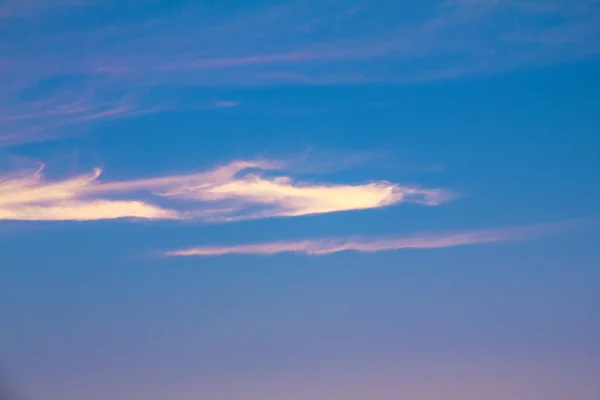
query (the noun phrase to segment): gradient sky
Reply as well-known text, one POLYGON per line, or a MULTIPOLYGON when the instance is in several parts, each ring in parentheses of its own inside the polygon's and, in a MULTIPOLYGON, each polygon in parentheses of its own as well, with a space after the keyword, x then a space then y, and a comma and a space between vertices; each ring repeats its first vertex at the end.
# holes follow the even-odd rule
POLYGON ((0 388, 23 400, 166 400, 596 400, 600 398, 600 99, 600 2, 593 0, 372 0, 208 0, 204 1, 128 0, 0 0, 0 388))

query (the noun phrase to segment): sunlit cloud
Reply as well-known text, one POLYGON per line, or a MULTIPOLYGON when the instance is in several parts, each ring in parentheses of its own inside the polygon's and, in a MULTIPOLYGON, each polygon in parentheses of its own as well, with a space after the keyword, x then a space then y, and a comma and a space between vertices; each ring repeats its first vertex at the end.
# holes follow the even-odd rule
POLYGON ((0 219, 25 220, 88 220, 121 218, 125 217, 153 219, 197 219, 216 222, 275 217, 289 217, 385 207, 407 202, 433 206, 441 204, 452 197, 451 192, 441 189, 425 189, 414 186, 405 186, 384 181, 354 184, 316 183, 296 180, 282 173, 286 166, 283 162, 264 160, 253 161, 236 161, 201 173, 155 177, 125 181, 100 181, 101 170, 97 169, 91 174, 55 181, 46 181, 42 175, 43 169, 28 173, 6 176, 0 179, 0 219), (178 203, 177 210, 162 208, 139 198, 143 193, 146 198, 151 197, 164 203, 178 203))
POLYGON ((439 189, 423 189, 415 187, 407 187, 383 181, 352 185, 348 184, 318 184, 303 182, 297 182, 287 176, 267 177, 259 173, 251 172, 240 175, 235 173, 243 171, 231 167, 227 170, 230 174, 220 172, 206 176, 205 179, 182 179, 161 195, 200 202, 228 204, 239 212, 221 216, 225 219, 240 219, 285 216, 296 216, 385 207, 404 202, 420 203, 426 205, 439 205, 451 197, 450 193, 439 189))
POLYGON ((400 237, 378 237, 374 238, 362 237, 348 237, 291 241, 279 241, 249 244, 222 246, 202 246, 165 252, 166 256, 218 256, 236 254, 272 255, 280 253, 294 253, 317 256, 321 256, 346 251, 351 251, 368 253, 407 249, 437 249, 469 245, 498 243, 531 240, 541 236, 574 227, 581 227, 584 223, 578 221, 549 224, 456 232, 436 233, 424 233, 400 237))
POLYGON ((90 174, 58 181, 48 182, 42 177, 43 167, 34 172, 0 177, 0 220, 44 220, 48 221, 67 220, 77 220, 81 221, 90 220, 125 218, 160 219, 174 219, 178 218, 177 212, 165 209, 137 200, 114 200, 87 196, 86 191, 97 184, 97 180, 101 173, 99 169, 90 174))
POLYGON ((431 206, 442 204, 453 196, 449 191, 438 189, 424 189, 416 187, 404 186, 383 181, 360 184, 328 184, 297 181, 286 175, 268 176, 264 173, 286 168, 284 163, 273 161, 237 161, 204 173, 166 177, 101 185, 94 189, 109 191, 139 189, 151 189, 161 197, 185 200, 193 204, 203 204, 202 211, 213 210, 209 219, 215 221, 229 221, 245 219, 307 215, 385 207, 405 202, 417 203, 431 206))

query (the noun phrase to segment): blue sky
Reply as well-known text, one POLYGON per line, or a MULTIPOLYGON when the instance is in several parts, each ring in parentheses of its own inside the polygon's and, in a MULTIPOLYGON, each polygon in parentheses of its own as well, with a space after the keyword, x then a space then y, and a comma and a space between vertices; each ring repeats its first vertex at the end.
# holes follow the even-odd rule
POLYGON ((74 400, 187 399, 278 400, 330 399, 425 400, 599 399, 600 275, 599 269, 600 93, 600 4, 596 1, 463 0, 417 1, 183 1, 0 0, 0 358, 0 377, 8 389, 25 399, 74 400))

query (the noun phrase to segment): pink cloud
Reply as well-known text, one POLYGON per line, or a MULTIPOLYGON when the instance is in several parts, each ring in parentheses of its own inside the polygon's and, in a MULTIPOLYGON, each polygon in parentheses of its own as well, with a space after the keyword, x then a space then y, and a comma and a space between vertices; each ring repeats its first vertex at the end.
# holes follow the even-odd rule
POLYGON ((402 237, 379 237, 375 238, 353 237, 321 239, 311 239, 296 241, 278 241, 261 243, 223 246, 202 246, 165 252, 166 256, 218 256, 234 254, 247 254, 270 255, 282 253, 296 253, 317 256, 327 255, 344 251, 352 251, 370 253, 406 249, 437 249, 468 245, 485 244, 530 240, 545 235, 569 228, 582 226, 581 221, 569 222, 477 230, 470 231, 439 233, 425 233, 402 237))
POLYGON ((217 108, 232 108, 241 105, 241 103, 239 102, 227 100, 219 100, 215 102, 214 105, 217 108))
POLYGON ((159 68, 161 70, 189 70, 218 69, 265 64, 282 63, 292 63, 305 62, 319 60, 332 60, 350 58, 356 57, 361 58, 365 55, 355 50, 325 50, 323 51, 304 51, 286 52, 234 57, 210 58, 200 58, 193 60, 167 64, 159 68))
MULTIPOLYGON (((255 6, 234 8, 225 18, 219 6, 192 2, 184 4, 185 14, 167 7, 164 13, 134 20, 124 25, 119 19, 77 30, 70 30, 71 12, 92 16, 101 9, 114 16, 119 5, 95 0, 18 1, 10 0, 0 5, 0 18, 20 18, 22 23, 8 24, 0 64, 0 115, 6 124, 0 134, 0 145, 6 146, 58 137, 72 124, 95 123, 106 118, 120 118, 166 109, 158 96, 146 96, 137 90, 168 86, 305 84, 314 85, 349 83, 408 82, 454 78, 463 75, 499 73, 521 67, 542 65, 598 53, 598 5, 592 1, 574 4, 552 0, 543 5, 531 0, 490 1, 469 0, 422 2, 417 6, 403 2, 362 2, 358 5, 336 0, 327 6, 307 7, 305 2, 291 1, 282 6, 255 6), (79 86, 63 85, 50 94, 43 91, 34 95, 53 103, 43 106, 20 99, 20 92, 35 92, 37 85, 74 76, 81 78, 79 86), (53 111, 83 99, 82 108, 63 113, 53 111), (125 103, 114 92, 134 94, 125 103), (510 20, 524 23, 505 24, 510 20)), ((145 1, 128 4, 130 14, 143 13, 145 1)))

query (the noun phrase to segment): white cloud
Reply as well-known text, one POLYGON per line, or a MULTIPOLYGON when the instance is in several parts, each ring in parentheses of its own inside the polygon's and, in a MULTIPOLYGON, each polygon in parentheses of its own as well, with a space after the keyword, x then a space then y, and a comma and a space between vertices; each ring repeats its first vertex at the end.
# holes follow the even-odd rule
POLYGON ((52 182, 42 179, 42 168, 34 172, 0 179, 0 219, 31 220, 86 220, 128 217, 155 219, 201 219, 213 221, 231 221, 245 219, 276 217, 287 217, 385 207, 406 202, 420 203, 426 205, 438 205, 452 197, 447 191, 405 186, 383 181, 358 184, 345 184, 297 182, 288 175, 266 176, 267 173, 280 172, 284 167, 283 162, 264 161, 238 161, 201 173, 112 182, 99 182, 101 170, 97 169, 91 174, 52 182), (165 209, 131 196, 143 192, 165 202, 183 200, 187 206, 182 210, 165 209), (122 196, 129 193, 129 198, 110 199, 106 196, 122 196))
POLYGON ((93 174, 83 175, 68 179, 52 182, 45 181, 42 176, 43 168, 34 172, 10 176, 0 177, 0 220, 94 220, 122 218, 126 217, 152 219, 173 219, 178 218, 177 212, 161 208, 141 201, 113 200, 87 196, 86 191, 97 184, 97 180, 102 170, 96 169, 93 174))
POLYGON ((233 219, 285 216, 295 216, 384 207, 404 202, 412 202, 430 205, 436 205, 446 200, 447 194, 441 190, 430 190, 405 187, 387 182, 376 182, 353 185, 331 184, 314 184, 302 182, 295 182, 292 178, 285 176, 269 178, 253 173, 237 177, 233 176, 226 179, 209 180, 191 184, 184 182, 171 188, 165 195, 201 202, 213 202, 229 204, 240 212, 239 214, 222 216, 233 219), (258 211, 247 211, 253 207, 259 207, 258 211))

